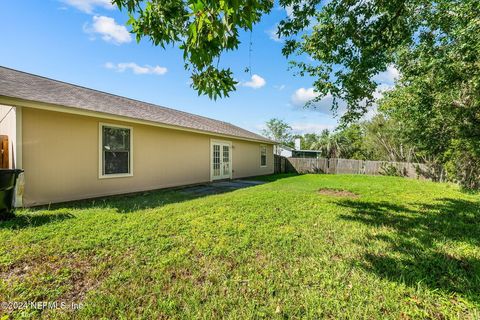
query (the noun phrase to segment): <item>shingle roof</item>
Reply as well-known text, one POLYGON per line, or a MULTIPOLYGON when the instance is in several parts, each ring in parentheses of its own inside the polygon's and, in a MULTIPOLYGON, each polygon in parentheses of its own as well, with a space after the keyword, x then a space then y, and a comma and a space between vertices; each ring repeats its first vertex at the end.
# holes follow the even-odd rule
POLYGON ((0 66, 0 96, 3 96, 58 105, 68 107, 121 116, 133 119, 151 121, 162 124, 240 138, 275 143, 264 137, 236 126, 229 123, 208 118, 173 109, 123 97, 71 84, 47 78, 0 66))

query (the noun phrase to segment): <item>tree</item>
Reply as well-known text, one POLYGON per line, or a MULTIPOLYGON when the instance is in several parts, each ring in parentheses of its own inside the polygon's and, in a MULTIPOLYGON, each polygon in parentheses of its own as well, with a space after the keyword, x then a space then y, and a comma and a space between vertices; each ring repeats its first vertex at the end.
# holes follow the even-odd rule
POLYGON ((185 68, 191 72, 192 86, 200 94, 205 94, 214 99, 227 96, 235 89, 236 82, 230 69, 217 67, 222 53, 237 49, 240 43, 239 36, 239 30, 252 30, 253 25, 259 21, 262 15, 270 12, 274 2, 270 0, 247 0, 241 1, 207 0, 112 0, 122 10, 126 10, 130 16, 129 23, 138 42, 145 36, 155 45, 164 48, 168 45, 178 45, 183 52, 185 68))
POLYGON ((416 153, 435 168, 440 179, 443 172, 442 168, 446 168, 449 179, 460 182, 464 188, 480 188, 480 32, 480 1, 466 0, 464 1, 438 1, 438 9, 428 15, 429 24, 425 31, 418 35, 418 44, 399 53, 397 60, 402 72, 402 76, 395 89, 387 93, 380 103, 380 109, 397 122, 402 134, 416 149, 416 153))
MULTIPOLYGON (((333 0, 329 1, 313 0, 280 0, 279 5, 291 13, 279 22, 278 35, 286 38, 283 54, 288 57, 296 55, 300 61, 291 62, 301 76, 308 74, 314 78, 313 87, 319 94, 315 101, 329 94, 333 96, 333 109, 341 99, 348 104, 348 110, 342 118, 350 121, 356 119, 374 103, 377 84, 373 77, 393 64, 403 73, 405 53, 434 46, 437 40, 446 39, 456 21, 471 22, 470 28, 477 30, 480 0, 381 0, 357 1, 333 0)), ((237 1, 201 0, 112 0, 116 5, 130 14, 129 24, 138 41, 145 37, 161 47, 172 44, 181 48, 185 62, 185 68, 191 71, 193 88, 201 94, 206 94, 213 98, 226 96, 235 89, 236 82, 230 69, 218 66, 222 53, 239 48, 239 30, 251 30, 261 17, 271 11, 274 2, 270 0, 241 0, 237 1)), ((467 37, 458 37, 452 45, 460 50, 467 43, 472 43, 467 37)))
POLYGON ((345 144, 342 155, 343 158, 365 160, 373 160, 373 152, 367 146, 365 142, 366 136, 365 128, 360 124, 354 123, 347 126, 343 126, 336 130, 336 135, 341 136, 345 144))
POLYGON ((348 144, 349 144, 344 135, 336 133, 331 133, 328 129, 324 129, 319 136, 318 140, 312 145, 312 149, 321 151, 321 156, 328 158, 337 158, 342 157, 346 153, 348 148, 349 148, 348 144))
POLYGON ((380 160, 406 162, 418 162, 419 160, 415 151, 415 147, 411 144, 403 133, 401 125, 394 120, 389 118, 385 114, 380 113, 368 121, 363 122, 362 125, 364 131, 363 142, 363 147, 369 155, 367 159, 374 160, 380 160))
POLYGON ((325 129, 320 134, 312 133, 307 133, 293 137, 301 139, 301 149, 306 150, 317 150, 321 151, 321 156, 333 158, 339 157, 351 159, 368 160, 401 161, 413 161, 415 156, 414 148, 404 141, 399 133, 400 130, 393 120, 387 119, 385 115, 379 114, 372 119, 348 125, 341 126, 332 131, 325 129))
POLYGON ((320 136, 314 133, 306 133, 302 136, 298 136, 301 140, 301 149, 304 150, 314 150, 315 146, 318 143, 319 137, 320 136))
POLYGON ((292 135, 291 130, 293 129, 284 121, 276 118, 272 118, 272 119, 266 122, 266 129, 262 130, 262 134, 267 137, 283 145, 289 146, 293 146, 292 135))

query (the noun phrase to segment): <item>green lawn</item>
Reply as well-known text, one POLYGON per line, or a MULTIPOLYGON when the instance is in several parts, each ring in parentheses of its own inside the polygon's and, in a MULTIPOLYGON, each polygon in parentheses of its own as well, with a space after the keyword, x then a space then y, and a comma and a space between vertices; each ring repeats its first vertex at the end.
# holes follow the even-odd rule
POLYGON ((83 202, 51 208, 20 211, 16 220, 0 223, 0 301, 58 301, 83 303, 78 311, 51 309, 41 311, 30 308, 9 313, 13 317, 56 317, 145 319, 172 318, 366 318, 370 319, 447 318, 480 319, 480 195, 461 193, 456 186, 400 178, 339 175, 267 176, 268 183, 227 193, 193 199, 174 191, 158 191, 135 196, 83 202), (318 194, 322 187, 350 191, 356 195, 318 194))

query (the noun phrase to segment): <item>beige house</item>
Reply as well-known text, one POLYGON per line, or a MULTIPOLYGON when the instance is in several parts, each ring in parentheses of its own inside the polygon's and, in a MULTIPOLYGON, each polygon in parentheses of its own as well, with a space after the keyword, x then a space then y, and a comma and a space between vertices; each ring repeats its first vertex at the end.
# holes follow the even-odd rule
POLYGON ((228 123, 102 92, 6 68, 0 66, 0 134, 9 141, 1 144, 9 156, 4 162, 11 168, 25 169, 24 178, 23 204, 29 206, 200 183, 222 179, 231 179, 270 174, 274 172, 273 141, 228 123))

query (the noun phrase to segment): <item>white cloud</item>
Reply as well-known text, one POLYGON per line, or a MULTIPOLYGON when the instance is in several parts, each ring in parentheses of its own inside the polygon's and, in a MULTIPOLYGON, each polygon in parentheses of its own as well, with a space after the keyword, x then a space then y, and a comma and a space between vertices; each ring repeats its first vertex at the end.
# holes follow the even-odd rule
MULTIPOLYGON (((378 100, 382 98, 384 95, 384 93, 394 88, 394 85, 384 83, 380 83, 377 87, 373 93, 373 97, 375 101, 374 101, 372 105, 370 105, 367 111, 362 117, 363 120, 369 120, 373 118, 374 116, 378 114, 378 100)), ((366 102, 366 100, 364 100, 360 102, 360 106, 365 106, 366 102)))
POLYGON ((379 73, 373 77, 373 80, 379 83, 383 83, 392 84, 400 77, 400 73, 398 69, 394 66, 390 64, 387 68, 387 70, 379 73))
POLYGON ((292 130, 296 132, 295 133, 299 134, 312 133, 320 133, 325 129, 333 130, 337 126, 330 124, 315 123, 303 122, 296 122, 291 124, 292 130))
POLYGON ((286 6, 285 9, 285 11, 288 17, 292 19, 294 17, 293 10, 293 6, 286 6))
POLYGON ((115 8, 113 4, 112 4, 110 0, 62 0, 62 2, 69 5, 74 7, 79 10, 89 14, 93 13, 93 12, 96 7, 100 7, 102 8, 111 10, 115 8))
POLYGON ((249 87, 255 89, 261 88, 262 87, 266 85, 266 80, 260 76, 256 74, 254 74, 253 76, 252 74, 251 80, 246 82, 241 83, 242 86, 249 87))
POLYGON ((84 27, 84 31, 91 34, 100 34, 104 41, 112 43, 117 44, 129 43, 132 39, 130 34, 125 26, 117 24, 114 19, 109 17, 103 16, 93 16, 92 25, 84 27))
POLYGON ((385 84, 387 83, 383 83, 379 85, 378 85, 374 93, 373 94, 374 99, 377 100, 382 98, 385 92, 393 89, 394 87, 393 85, 385 84))
POLYGON ((278 36, 277 32, 278 28, 278 24, 272 27, 272 28, 265 31, 268 35, 270 39, 276 42, 283 42, 283 39, 278 36))
POLYGON ((285 89, 286 87, 286 85, 284 84, 280 84, 282 85, 274 85, 274 88, 278 90, 279 91, 281 91, 285 89))
POLYGON ((315 92, 313 88, 302 88, 304 87, 297 89, 292 96, 291 99, 293 105, 302 107, 308 102, 318 97, 319 93, 315 92))
POLYGON ((372 118, 378 114, 378 110, 376 105, 372 105, 367 111, 361 118, 361 120, 367 120, 367 121, 372 119, 372 118))
MULTIPOLYGON (((312 103, 310 109, 324 114, 340 116, 345 112, 346 108, 346 103, 342 100, 338 100, 338 108, 334 113, 331 109, 333 104, 333 96, 329 93, 317 101, 312 103)), ((303 108, 306 104, 308 102, 318 97, 319 93, 315 92, 313 88, 298 88, 291 97, 291 104, 295 107, 299 108, 303 108)))
POLYGON ((106 68, 118 71, 119 72, 123 72, 127 70, 131 70, 134 74, 151 74, 162 75, 166 73, 168 71, 167 68, 159 66, 150 66, 148 65, 140 66, 135 63, 131 62, 114 64, 115 63, 107 62, 105 65, 106 68))

